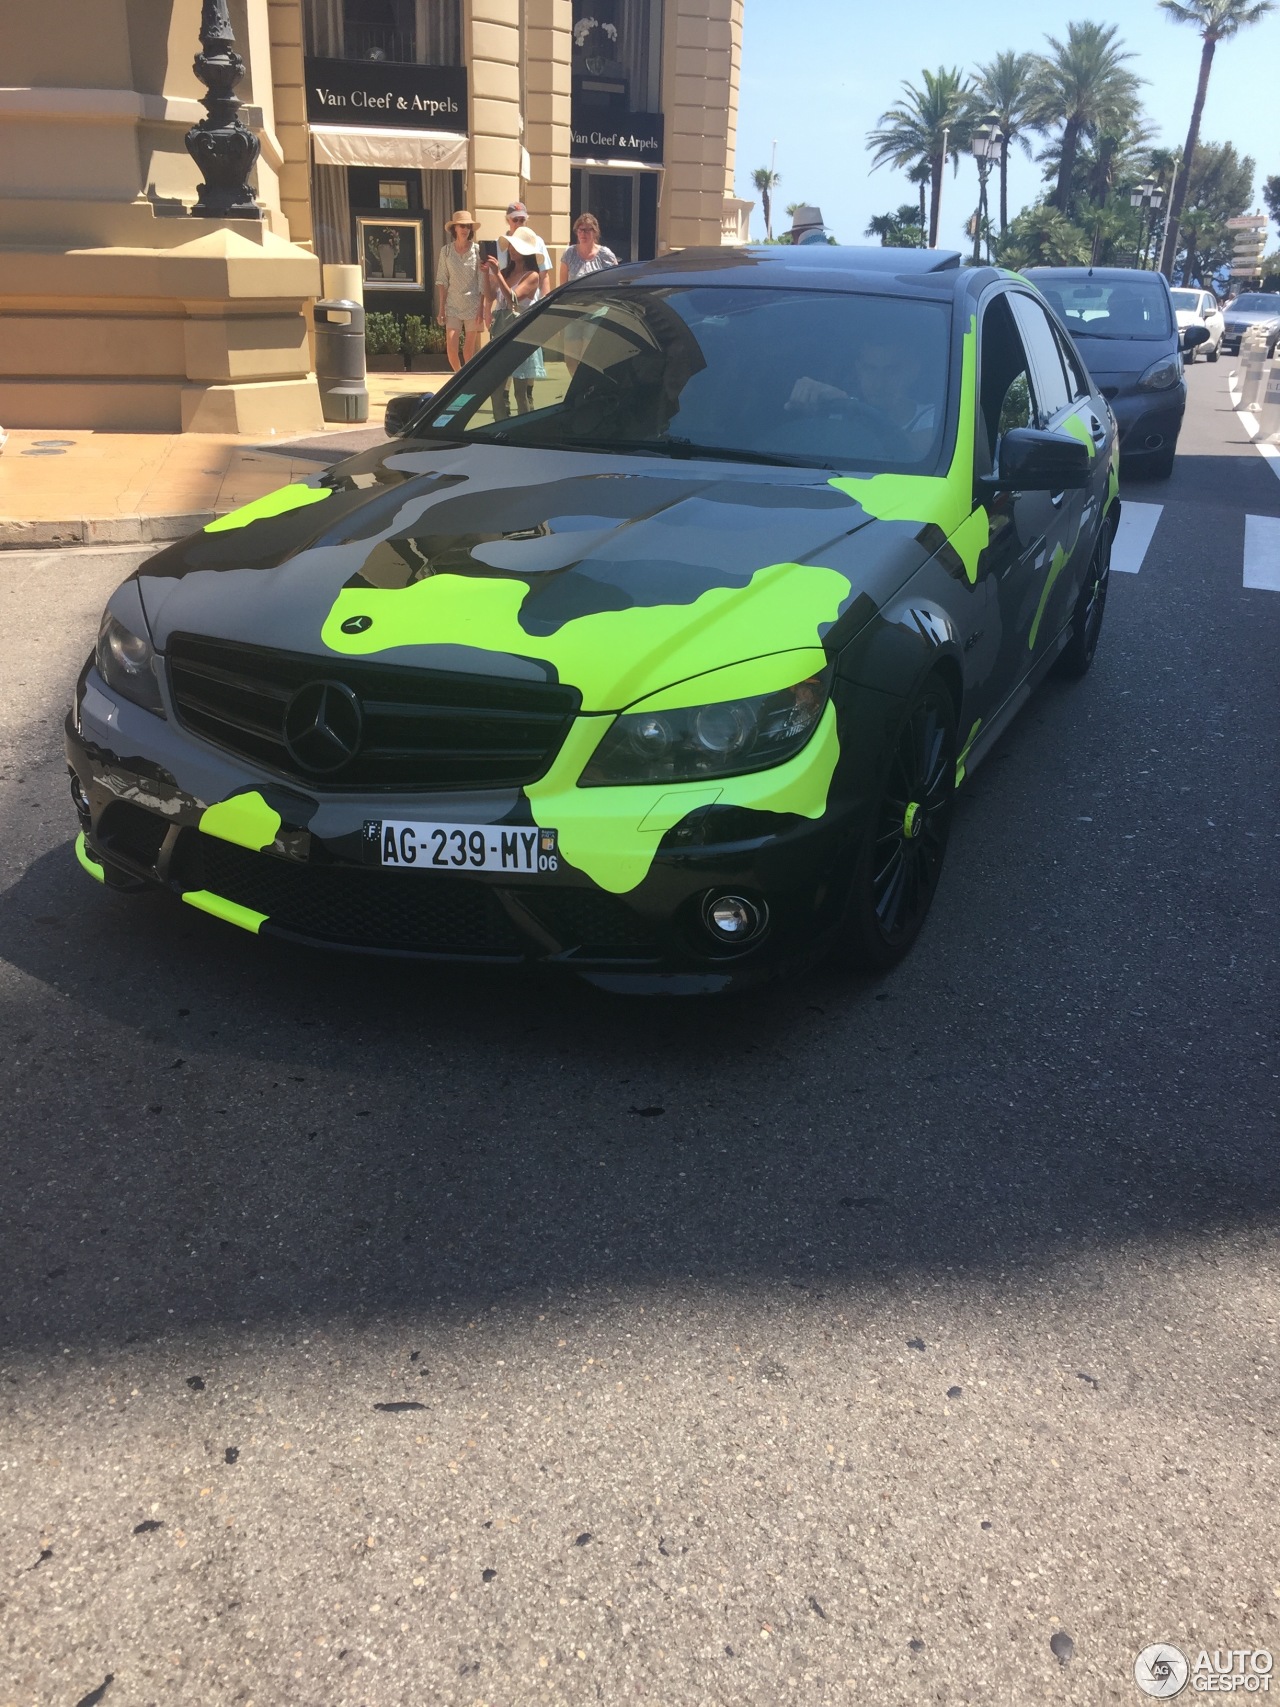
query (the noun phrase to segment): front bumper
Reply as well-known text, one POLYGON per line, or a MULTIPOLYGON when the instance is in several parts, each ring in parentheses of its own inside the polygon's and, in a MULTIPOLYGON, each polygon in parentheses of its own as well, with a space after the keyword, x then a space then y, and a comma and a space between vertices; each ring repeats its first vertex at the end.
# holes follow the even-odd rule
POLYGON ((863 817, 853 801, 814 820, 791 813, 717 807, 713 791, 689 785, 688 811, 676 811, 640 883, 614 894, 563 861, 556 875, 458 874, 382 867, 370 821, 423 818, 463 823, 515 822, 522 803, 514 790, 423 796, 311 794, 193 737, 176 725, 111 696, 90 666, 84 674, 66 728, 66 751, 81 834, 80 863, 112 888, 164 888, 194 907, 259 935, 343 951, 435 960, 563 967, 609 988, 708 991, 753 983, 813 960, 837 921, 845 898, 831 874, 851 869, 863 817), (281 821, 268 847, 209 832, 208 806, 259 789, 281 821), (739 894, 763 908, 768 922, 751 942, 730 946, 717 942, 703 916, 709 896, 739 894))
POLYGON ((1166 392, 1120 395, 1109 401, 1119 429, 1119 445, 1122 470, 1149 459, 1165 456, 1176 446, 1186 406, 1186 383, 1182 383, 1166 392))

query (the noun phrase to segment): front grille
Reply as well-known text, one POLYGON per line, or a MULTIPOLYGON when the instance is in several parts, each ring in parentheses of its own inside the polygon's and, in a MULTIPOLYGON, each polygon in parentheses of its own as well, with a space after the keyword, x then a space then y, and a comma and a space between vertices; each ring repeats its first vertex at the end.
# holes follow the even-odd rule
POLYGON ((531 894, 526 890, 520 891, 520 899, 540 920, 565 950, 575 950, 585 955, 606 958, 637 958, 656 957, 660 951, 653 931, 648 922, 611 894, 594 890, 565 888, 531 894))
POLYGON ((315 787, 386 790, 521 786, 542 777, 557 754, 581 701, 578 691, 567 686, 285 653, 250 645, 174 635, 168 651, 169 678, 178 718, 186 728, 223 748, 315 787), (299 688, 318 680, 341 682, 357 696, 363 713, 363 736, 356 754, 340 771, 316 777, 293 759, 284 740, 284 715, 290 699, 299 688))
POLYGON ((103 853, 117 857, 132 866, 149 873, 153 871, 165 837, 170 827, 168 820, 129 801, 116 800, 108 803, 103 810, 94 834, 96 845, 103 853))
POLYGON ((443 875, 305 864, 247 850, 190 829, 179 839, 172 875, 183 889, 204 889, 267 916, 274 926, 320 942, 385 951, 516 958, 523 952, 520 937, 491 887, 443 875))

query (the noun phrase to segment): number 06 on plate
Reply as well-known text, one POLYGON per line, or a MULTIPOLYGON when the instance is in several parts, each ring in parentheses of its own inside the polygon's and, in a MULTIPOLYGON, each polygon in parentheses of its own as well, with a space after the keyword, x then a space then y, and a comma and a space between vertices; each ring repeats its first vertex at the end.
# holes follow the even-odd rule
POLYGON ((377 862, 385 867, 497 872, 527 875, 556 872, 559 864, 557 830, 537 827, 440 823, 419 821, 375 820, 364 823, 366 845, 377 848, 377 862))

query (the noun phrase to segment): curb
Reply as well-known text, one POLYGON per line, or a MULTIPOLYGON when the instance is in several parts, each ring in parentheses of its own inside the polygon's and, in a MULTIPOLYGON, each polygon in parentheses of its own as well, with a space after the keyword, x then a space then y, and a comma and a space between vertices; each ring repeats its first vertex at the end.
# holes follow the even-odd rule
POLYGON ((75 519, 63 521, 24 521, 0 517, 0 550, 48 549, 99 544, 149 544, 173 541, 201 528, 215 517, 215 510, 179 514, 75 519))

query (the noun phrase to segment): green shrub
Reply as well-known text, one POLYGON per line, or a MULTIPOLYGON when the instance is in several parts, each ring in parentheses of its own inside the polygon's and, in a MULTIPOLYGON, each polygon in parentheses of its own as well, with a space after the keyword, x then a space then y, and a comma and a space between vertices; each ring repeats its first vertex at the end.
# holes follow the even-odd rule
POLYGON ((405 354, 411 357, 426 354, 430 348, 430 328, 424 317, 414 314, 405 316, 403 324, 403 335, 402 346, 405 354))
POLYGON ((402 333, 399 321, 393 313, 374 311, 366 314, 365 331, 366 354, 379 356, 398 354, 402 348, 402 333))

